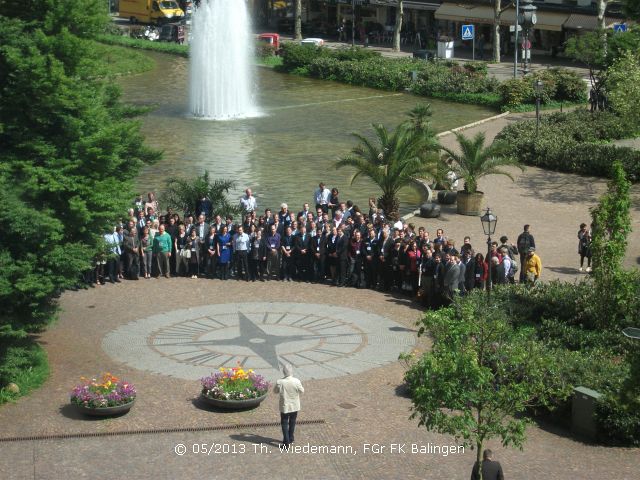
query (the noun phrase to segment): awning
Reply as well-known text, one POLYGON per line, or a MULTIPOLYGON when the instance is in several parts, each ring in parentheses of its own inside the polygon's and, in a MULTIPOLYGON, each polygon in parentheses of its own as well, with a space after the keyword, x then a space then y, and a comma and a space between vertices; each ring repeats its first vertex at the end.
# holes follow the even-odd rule
MULTIPOLYGON (((493 24, 494 20, 494 12, 492 7, 483 5, 469 5, 450 3, 444 2, 435 13, 435 18, 441 20, 446 20, 460 22, 487 24, 493 24)), ((537 18, 537 23, 534 29, 557 31, 561 31, 563 25, 569 17, 569 13, 549 12, 537 10, 536 14, 537 18)), ((500 24, 504 26, 511 25, 515 25, 515 8, 510 8, 502 12, 500 19, 500 24)))
MULTIPOLYGON (((564 25, 564 29, 592 31, 599 28, 597 15, 571 14, 564 25)), ((606 28, 612 28, 613 24, 618 23, 622 23, 624 19, 605 17, 605 22, 606 28)))
POLYGON ((432 3, 416 1, 404 1, 403 3, 404 9, 420 10, 431 11, 436 11, 440 7, 440 3, 432 3))

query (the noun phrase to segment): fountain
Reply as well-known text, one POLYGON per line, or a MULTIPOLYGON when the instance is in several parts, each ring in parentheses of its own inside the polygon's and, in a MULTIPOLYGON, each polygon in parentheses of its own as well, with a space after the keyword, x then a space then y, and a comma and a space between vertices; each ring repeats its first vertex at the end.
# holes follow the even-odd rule
POLYGON ((192 24, 193 33, 190 48, 189 96, 190 112, 196 117, 215 120, 225 120, 257 116, 259 112, 253 101, 252 95, 253 79, 253 69, 251 65, 253 40, 245 0, 201 0, 193 15, 192 24))

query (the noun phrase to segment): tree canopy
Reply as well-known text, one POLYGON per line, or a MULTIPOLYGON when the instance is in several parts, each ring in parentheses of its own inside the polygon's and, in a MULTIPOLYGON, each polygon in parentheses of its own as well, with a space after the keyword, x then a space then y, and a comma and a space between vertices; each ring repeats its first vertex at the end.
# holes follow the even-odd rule
POLYGON ((144 146, 138 123, 133 118, 138 111, 120 104, 118 88, 94 77, 99 68, 97 56, 88 38, 100 31, 107 21, 105 2, 94 0, 38 0, 30 2, 4 1, 0 6, 0 197, 3 207, 0 211, 0 309, 4 312, 0 321, 0 334, 13 335, 47 321, 55 307, 55 297, 64 289, 76 285, 81 272, 91 268, 93 256, 102 249, 102 234, 123 216, 132 199, 132 184, 141 166, 157 159, 159 154, 144 146))

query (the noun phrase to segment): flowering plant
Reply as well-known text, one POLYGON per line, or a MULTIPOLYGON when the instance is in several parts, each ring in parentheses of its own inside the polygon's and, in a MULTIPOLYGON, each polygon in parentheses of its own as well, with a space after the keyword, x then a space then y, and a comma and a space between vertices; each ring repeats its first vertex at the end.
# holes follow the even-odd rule
POLYGON ((246 400, 260 397, 267 393, 270 385, 263 376, 257 374, 251 369, 246 371, 239 365, 233 368, 221 368, 210 376, 201 379, 203 395, 210 398, 225 400, 246 400))
POLYGON ((92 408, 102 408, 118 406, 130 403, 135 400, 136 392, 134 385, 119 379, 109 373, 104 373, 99 382, 96 378, 90 379, 81 376, 82 383, 74 387, 70 395, 71 402, 80 406, 92 408))

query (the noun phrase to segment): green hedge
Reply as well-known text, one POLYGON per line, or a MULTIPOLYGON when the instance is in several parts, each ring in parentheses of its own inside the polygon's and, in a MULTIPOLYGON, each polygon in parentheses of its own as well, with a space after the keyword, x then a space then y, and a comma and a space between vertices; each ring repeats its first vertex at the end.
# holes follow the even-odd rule
POLYGON ((127 47, 173 54, 179 55, 187 58, 189 54, 189 49, 188 45, 181 45, 176 43, 170 42, 148 41, 150 40, 131 38, 127 36, 102 34, 104 35, 97 35, 95 39, 102 43, 114 45, 126 46, 127 47))
POLYGON ((565 113, 556 113, 542 117, 539 132, 536 133, 535 120, 519 122, 506 127, 496 138, 507 142, 509 154, 517 158, 524 164, 558 171, 606 177, 610 174, 611 165, 617 160, 621 161, 631 181, 636 182, 640 180, 640 152, 624 147, 618 147, 607 142, 625 137, 631 133, 618 116, 608 112, 591 113, 583 109, 565 113))
POLYGON ((542 70, 524 78, 510 79, 501 83, 499 90, 503 104, 507 109, 523 104, 535 104, 536 98, 536 93, 533 86, 538 79, 544 83, 541 94, 541 104, 555 102, 584 103, 587 99, 587 85, 577 73, 566 69, 552 68, 546 70, 542 70))
POLYGON ((495 290, 491 298, 508 312, 515 330, 534 336, 544 344, 555 360, 551 363, 549 381, 555 385, 564 385, 550 404, 556 418, 561 421, 570 414, 572 389, 581 385, 604 394, 597 406, 596 415, 600 440, 610 444, 639 446, 640 441, 640 353, 634 341, 623 338, 621 329, 635 324, 640 315, 640 273, 631 271, 626 278, 629 287, 621 291, 620 305, 624 309, 615 321, 612 317, 607 329, 601 327, 601 317, 610 306, 599 306, 593 296, 593 284, 587 280, 577 284, 562 282, 543 283, 534 288, 519 285, 495 290))

